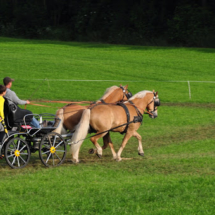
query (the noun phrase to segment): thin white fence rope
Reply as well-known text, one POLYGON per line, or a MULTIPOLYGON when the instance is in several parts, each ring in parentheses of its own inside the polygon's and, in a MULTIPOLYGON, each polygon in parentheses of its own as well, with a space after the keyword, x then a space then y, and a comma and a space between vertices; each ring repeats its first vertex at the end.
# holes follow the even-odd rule
MULTIPOLYGON (((70 82, 160 82, 179 83, 183 83, 187 82, 188 83, 188 87, 189 99, 191 99, 191 88, 190 83, 211 83, 215 84, 215 81, 181 81, 169 80, 163 81, 149 80, 145 81, 129 80, 81 80, 75 79, 77 80, 69 79, 49 79, 45 78, 47 79, 24 79, 24 80, 29 81, 39 81, 46 80, 48 83, 48 87, 50 88, 49 82, 52 81, 70 82)), ((21 80, 23 81, 23 79, 21 80)))
MULTIPOLYGON (((47 79, 47 78, 44 80, 49 81, 63 81, 68 82, 66 81, 75 82, 102 82, 100 81, 109 82, 171 82, 175 83, 180 82, 185 82, 187 83, 188 81, 182 81, 169 80, 163 81, 149 80, 145 81, 131 80, 81 80, 75 79, 77 80, 69 79, 47 79)), ((192 82, 193 83, 215 83, 215 81, 189 81, 190 83, 192 82)), ((20 79, 20 80, 24 81, 22 80, 31 81, 40 81, 45 79, 20 79)), ((17 78, 16 80, 18 80, 17 78)))

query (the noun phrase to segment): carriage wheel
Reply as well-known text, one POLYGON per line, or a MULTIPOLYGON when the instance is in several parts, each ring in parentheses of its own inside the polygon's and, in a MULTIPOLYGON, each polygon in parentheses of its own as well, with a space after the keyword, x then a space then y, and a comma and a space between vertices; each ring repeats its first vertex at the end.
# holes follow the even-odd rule
POLYGON ((28 163, 30 159, 30 155, 31 155, 29 146, 28 146, 27 142, 22 139, 18 137, 16 137, 12 139, 6 144, 5 151, 5 157, 6 161, 11 168, 18 169, 25 167, 28 163))
POLYGON ((48 167, 53 166, 58 166, 62 164, 66 157, 66 144, 62 136, 57 133, 53 132, 52 132, 45 135, 42 140, 39 147, 39 155, 41 160, 44 165, 48 167))

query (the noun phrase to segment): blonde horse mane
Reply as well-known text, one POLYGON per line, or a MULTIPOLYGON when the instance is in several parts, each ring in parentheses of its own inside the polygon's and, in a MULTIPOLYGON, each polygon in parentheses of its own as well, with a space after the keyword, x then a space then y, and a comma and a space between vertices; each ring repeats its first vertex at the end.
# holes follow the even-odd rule
MULTIPOLYGON (((141 98, 145 97, 147 93, 154 93, 152 91, 144 90, 145 91, 141 91, 136 94, 129 99, 128 101, 130 101, 137 98, 141 98)), ((125 101, 125 103, 126 103, 126 102, 125 101)))
MULTIPOLYGON (((105 93, 104 94, 100 99, 104 99, 103 100, 107 98, 112 92, 118 88, 120 87, 117 86, 113 86, 111 87, 106 89, 105 93)), ((99 101, 99 100, 98 99, 98 101, 99 101)))

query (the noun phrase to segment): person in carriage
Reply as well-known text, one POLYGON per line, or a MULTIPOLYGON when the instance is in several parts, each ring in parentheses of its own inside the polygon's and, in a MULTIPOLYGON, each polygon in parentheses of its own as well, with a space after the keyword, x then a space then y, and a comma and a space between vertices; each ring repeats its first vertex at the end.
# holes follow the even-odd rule
MULTIPOLYGON (((5 98, 11 101, 17 105, 23 105, 30 104, 30 101, 28 100, 23 100, 19 99, 19 98, 16 94, 15 92, 10 89, 12 87, 12 83, 14 80, 9 77, 5 77, 3 80, 4 85, 6 88, 6 92, 4 96, 4 98, 5 98)), ((36 128, 41 128, 41 126, 39 122, 34 118, 36 117, 33 117, 31 123, 30 121, 30 125, 36 128)))

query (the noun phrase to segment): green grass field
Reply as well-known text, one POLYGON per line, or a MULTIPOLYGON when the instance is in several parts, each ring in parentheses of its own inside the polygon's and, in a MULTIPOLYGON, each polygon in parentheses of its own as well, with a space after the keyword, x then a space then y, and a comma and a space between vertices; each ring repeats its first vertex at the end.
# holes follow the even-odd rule
MULTIPOLYGON (((0 188, 1 192, 0 199, 1 214, 30 214, 34 215, 59 214, 156 214, 215 214, 215 205, 215 99, 214 95, 215 79, 214 71, 215 49, 127 46, 102 44, 28 40, 0 38, 0 70, 1 78, 8 76, 15 79, 12 88, 20 98, 34 101, 43 100, 58 100, 77 101, 86 100, 95 101, 102 96, 106 88, 115 85, 128 84, 130 90, 134 94, 142 90, 157 90, 162 103, 158 111, 158 118, 152 120, 145 114, 143 123, 138 132, 142 135, 145 157, 138 156, 137 148, 138 144, 135 138, 130 139, 122 154, 123 159, 120 163, 113 160, 110 148, 104 150, 102 159, 88 153, 88 149, 93 147, 88 139, 83 143, 80 154, 81 163, 76 165, 71 163, 68 154, 66 161, 60 167, 47 169, 41 163, 37 153, 32 154, 31 161, 26 168, 19 170, 11 170, 4 160, 0 160, 0 188), (188 81, 190 81, 191 93, 191 98, 189 98, 188 81)), ((52 104, 50 108, 28 105, 27 108, 35 113, 55 113, 60 104, 52 104)), ((123 136, 119 134, 111 133, 112 140, 116 149, 120 146, 123 136)), ((51 105, 46 103, 40 104, 51 105)))

